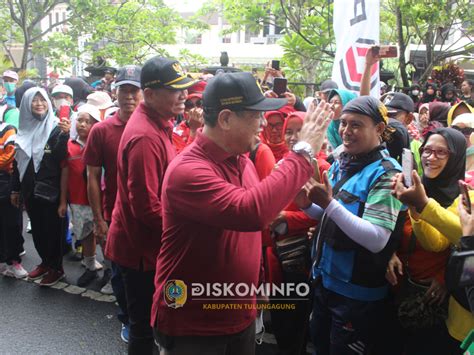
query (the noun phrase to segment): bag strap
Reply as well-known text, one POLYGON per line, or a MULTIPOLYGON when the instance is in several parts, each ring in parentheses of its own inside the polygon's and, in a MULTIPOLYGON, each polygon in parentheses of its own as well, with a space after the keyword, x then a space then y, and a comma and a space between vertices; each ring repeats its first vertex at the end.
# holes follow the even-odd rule
POLYGON ((255 164, 256 155, 259 147, 261 143, 262 142, 258 142, 255 147, 255 149, 251 151, 249 155, 249 159, 255 164))

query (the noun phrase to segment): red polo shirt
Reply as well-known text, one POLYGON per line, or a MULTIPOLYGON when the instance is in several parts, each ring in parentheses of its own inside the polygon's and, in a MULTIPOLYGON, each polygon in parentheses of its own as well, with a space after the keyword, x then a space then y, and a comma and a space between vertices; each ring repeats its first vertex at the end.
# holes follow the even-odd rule
POLYGON ((131 116, 120 141, 117 165, 117 195, 106 245, 105 253, 107 258, 122 266, 138 270, 142 262, 144 271, 154 270, 156 265, 156 257, 161 246, 162 221, 161 190, 164 173, 169 163, 176 155, 176 150, 171 142, 172 126, 169 122, 159 118, 156 112, 141 103, 131 116))
POLYGON ((89 134, 84 152, 83 159, 86 165, 104 168, 105 188, 103 195, 103 216, 105 220, 110 222, 112 217, 112 211, 114 206, 117 190, 117 157, 118 149, 121 137, 125 128, 126 124, 119 119, 119 113, 117 110, 113 116, 105 120, 94 125, 89 134))
MULTIPOLYGON (((256 313, 255 309, 203 310, 204 304, 213 303, 207 300, 196 300, 191 297, 191 283, 242 283, 258 285, 262 245, 260 233, 293 198, 312 174, 312 168, 305 158, 293 153, 288 156, 282 165, 261 182, 251 161, 246 156, 231 156, 203 134, 198 133, 196 140, 171 163, 164 178, 162 195, 163 217, 163 227, 162 246, 157 260, 151 324, 157 324, 158 329, 165 334, 175 336, 195 335, 202 336, 232 334, 242 331, 255 320, 256 313), (186 302, 182 308, 170 308, 164 298, 164 285, 169 280, 183 280, 188 289, 186 302)), ((255 304, 255 297, 250 300, 231 300, 221 299, 214 303, 255 304)))

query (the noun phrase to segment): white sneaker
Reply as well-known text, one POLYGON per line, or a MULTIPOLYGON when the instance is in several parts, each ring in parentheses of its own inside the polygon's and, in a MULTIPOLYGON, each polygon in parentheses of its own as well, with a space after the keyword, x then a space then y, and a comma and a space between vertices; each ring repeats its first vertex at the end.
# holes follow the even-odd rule
POLYGON ((5 271, 8 265, 7 264, 2 262, 1 264, 0 262, 0 274, 3 274, 5 271))
POLYGON ((3 274, 6 276, 13 277, 20 279, 25 278, 28 274, 28 272, 24 269, 20 263, 15 262, 14 261, 12 265, 7 265, 6 269, 3 274))
MULTIPOLYGON (((103 269, 103 265, 99 262, 96 259, 95 261, 95 269, 96 271, 101 270, 103 269)), ((86 267, 84 259, 82 259, 81 264, 84 267, 86 267)))
POLYGON ((112 295, 113 293, 113 291, 112 286, 110 281, 109 281, 101 288, 100 292, 107 295, 112 295))

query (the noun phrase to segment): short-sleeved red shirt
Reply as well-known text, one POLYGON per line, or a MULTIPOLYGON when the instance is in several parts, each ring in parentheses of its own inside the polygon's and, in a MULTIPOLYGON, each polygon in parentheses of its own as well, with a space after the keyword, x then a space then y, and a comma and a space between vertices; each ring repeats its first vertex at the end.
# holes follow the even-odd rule
POLYGON ((94 125, 89 134, 83 157, 85 164, 91 166, 104 168, 105 182, 105 189, 103 195, 103 213, 105 221, 111 221, 112 213, 115 201, 117 189, 117 154, 119 145, 126 123, 119 120, 119 112, 117 111, 113 116, 105 120, 94 125))
POLYGON ((169 163, 176 155, 176 150, 172 143, 172 126, 170 122, 160 118, 154 110, 141 103, 131 116, 122 136, 119 147, 117 165, 117 195, 106 245, 105 253, 107 258, 122 266, 138 270, 143 266, 143 271, 155 270, 156 260, 161 245, 162 223, 161 190, 163 177, 169 163))
POLYGON ((85 171, 86 167, 83 161, 83 156, 84 148, 82 144, 76 140, 68 140, 68 151, 65 163, 64 165, 68 167, 69 172, 68 179, 68 202, 72 204, 85 205, 89 205, 87 193, 87 184, 85 171))

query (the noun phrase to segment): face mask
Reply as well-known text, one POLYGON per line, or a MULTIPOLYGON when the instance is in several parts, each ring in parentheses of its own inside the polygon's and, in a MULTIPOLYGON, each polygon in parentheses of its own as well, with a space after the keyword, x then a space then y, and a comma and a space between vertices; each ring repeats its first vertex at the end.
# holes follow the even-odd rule
POLYGON ((14 83, 13 83, 8 82, 4 83, 4 86, 7 92, 7 94, 13 94, 15 90, 16 86, 16 84, 14 83))
POLYGON ((58 109, 63 105, 71 106, 70 105, 69 101, 65 100, 67 99, 53 99, 53 103, 56 109, 58 109))
POLYGON ((413 96, 418 96, 419 94, 419 90, 413 90, 412 93, 413 96))

